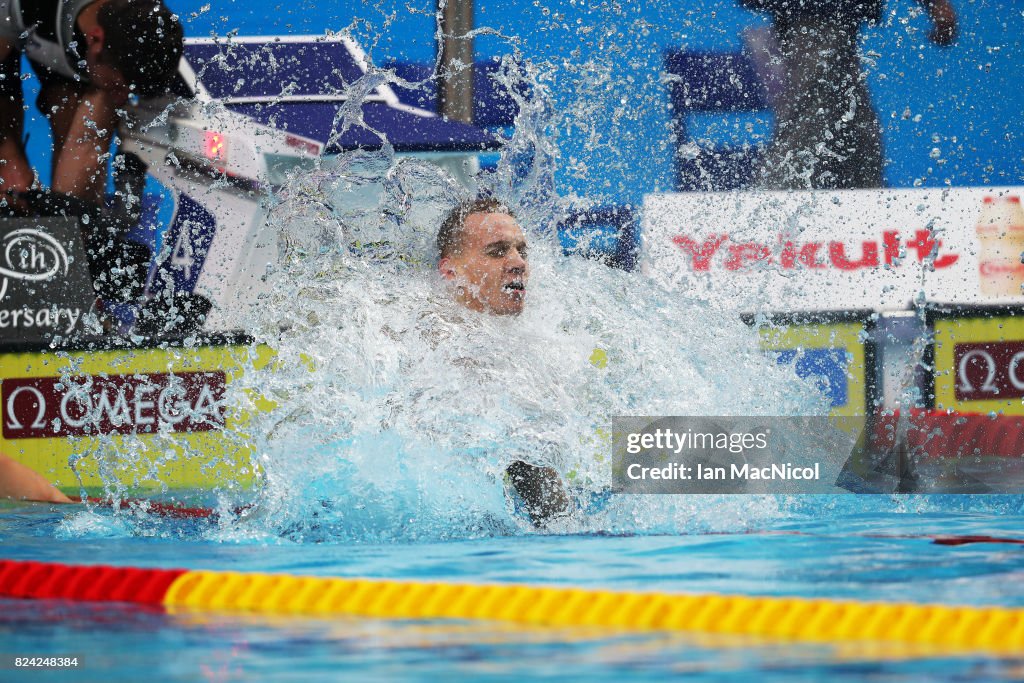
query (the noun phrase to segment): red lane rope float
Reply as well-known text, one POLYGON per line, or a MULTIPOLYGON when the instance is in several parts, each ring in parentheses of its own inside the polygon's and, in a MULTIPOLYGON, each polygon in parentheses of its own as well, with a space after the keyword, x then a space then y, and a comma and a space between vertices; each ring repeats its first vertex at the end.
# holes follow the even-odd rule
POLYGON ((823 643, 894 643, 932 648, 943 654, 977 652, 1017 655, 1024 649, 1024 609, 859 602, 800 598, 622 592, 574 588, 553 588, 518 585, 483 585, 279 575, 270 574, 81 566, 21 561, 0 561, 0 597, 123 602, 162 606, 171 612, 194 609, 240 611, 288 615, 332 616, 343 615, 390 619, 472 619, 508 622, 531 626, 598 627, 645 631, 674 631, 752 636, 781 640, 823 643))
MULTIPOLYGON (((141 506, 147 511, 164 517, 188 519, 193 518, 208 518, 216 516, 216 511, 210 508, 202 507, 189 507, 174 503, 166 503, 142 499, 122 499, 117 502, 116 507, 121 510, 130 509, 137 506, 141 506)), ((79 498, 79 502, 85 502, 106 507, 114 507, 114 500, 90 497, 83 501, 79 498)))
MULTIPOLYGON (((79 497, 71 497, 72 502, 85 503, 124 510, 140 507, 147 512, 165 517, 188 519, 201 519, 218 517, 219 512, 213 508, 198 506, 186 506, 176 503, 168 503, 138 498, 121 499, 116 502, 108 498, 88 497, 84 499, 79 497)), ((240 506, 231 511, 239 515, 252 506, 240 506)))
MULTIPOLYGON (((949 546, 957 546, 980 543, 1024 545, 1024 539, 1011 537, 1001 537, 976 534, 972 535, 938 534, 894 534, 865 533, 861 534, 838 534, 844 538, 886 539, 899 540, 927 540, 936 545, 949 546)), ((816 537, 818 538, 831 536, 827 534, 817 534, 793 530, 761 530, 742 532, 748 535, 816 537)), ((713 532, 717 535, 728 535, 728 532, 713 532)))
POLYGON ((988 543, 1007 544, 1024 545, 1024 539, 999 537, 995 537, 984 535, 940 535, 931 537, 933 543, 945 546, 957 546, 978 543, 988 543))
POLYGON ((189 571, 185 570, 139 569, 103 566, 82 566, 26 561, 0 561, 0 597, 31 599, 59 599, 94 602, 125 602, 149 605, 162 605, 167 592, 175 580, 189 571))

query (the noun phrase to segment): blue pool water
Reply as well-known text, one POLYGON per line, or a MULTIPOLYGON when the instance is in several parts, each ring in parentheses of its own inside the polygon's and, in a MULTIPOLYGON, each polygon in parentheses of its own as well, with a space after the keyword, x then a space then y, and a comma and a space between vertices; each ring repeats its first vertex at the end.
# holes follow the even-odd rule
MULTIPOLYGON (((112 534, 109 513, 54 510, 38 505, 15 505, 0 512, 0 542, 5 558, 137 566, 270 572, 326 576, 364 576, 461 582, 521 583, 667 592, 806 596, 856 600, 1024 607, 1024 546, 989 542, 946 547, 921 536, 963 534, 1017 537, 1022 526, 1019 498, 848 498, 804 498, 772 522, 715 533, 664 536, 526 535, 440 543, 380 544, 209 542, 200 529, 175 522, 131 523, 139 535, 112 534), (68 522, 77 530, 68 538, 68 522)), ((550 680, 651 680, 684 674, 702 680, 796 680, 1019 679, 1024 660, 907 652, 898 648, 784 644, 688 634, 635 634, 601 630, 531 629, 490 623, 291 618, 219 613, 166 614, 127 606, 0 601, 0 640, 3 651, 84 654, 80 680, 347 680, 350 675, 360 680, 509 680, 527 678, 550 680)), ((16 680, 59 680, 61 675, 35 672, 16 680)))
MULTIPOLYGON (((265 501, 276 518, 258 530, 95 510, 22 504, 0 506, 0 557, 5 559, 332 576, 559 585, 622 590, 821 597, 856 600, 1024 607, 1024 544, 936 545, 928 535, 1024 536, 1024 500, 1018 497, 929 498, 811 497, 758 506, 713 497, 681 502, 682 513, 656 518, 659 506, 626 507, 574 535, 534 534, 508 522, 482 531, 479 520, 505 512, 501 486, 480 457, 471 468, 455 457, 460 428, 484 430, 479 443, 504 446, 536 421, 522 406, 544 405, 556 424, 541 423, 550 441, 576 445, 610 414, 722 410, 740 414, 764 403, 792 415, 804 407, 770 369, 742 364, 729 350, 750 345, 745 326, 676 297, 644 291, 643 284, 576 264, 560 269, 538 260, 537 312, 527 313, 525 332, 490 328, 457 340, 471 357, 497 340, 525 361, 510 369, 494 358, 495 386, 529 387, 534 378, 550 379, 551 394, 511 392, 512 415, 480 425, 476 392, 442 394, 430 369, 452 359, 412 341, 388 348, 376 310, 353 301, 386 301, 390 331, 416 330, 429 282, 393 287, 373 272, 352 271, 338 282, 306 279, 278 293, 291 335, 278 339, 281 319, 266 319, 286 371, 251 381, 291 409, 263 430, 273 478, 265 501), (404 410, 384 437, 372 405, 390 390, 404 410), (601 374, 587 360, 599 341, 624 352, 601 374), (340 502, 322 525, 315 519, 321 495, 340 502), (388 489, 370 485, 397 473, 404 476, 388 489), (320 363, 315 385, 306 369, 311 355, 320 363)), ((170 614, 127 606, 0 600, 0 653, 82 656, 76 680, 231 681, 254 680, 662 680, 684 676, 701 680, 1020 680, 1024 660, 873 647, 783 644, 703 635, 512 627, 493 623, 287 618, 221 613, 170 614)), ((675 142, 660 61, 666 49, 737 51, 741 28, 764 21, 727 0, 662 4, 518 2, 479 4, 478 24, 496 28, 477 40, 480 58, 519 52, 545 69, 559 117, 531 133, 558 141, 557 191, 598 203, 639 204, 645 193, 673 188, 675 142)), ((922 45, 923 20, 902 0, 885 22, 864 37, 871 85, 885 130, 889 183, 898 186, 1017 182, 1024 164, 1019 127, 1022 12, 979 1, 964 11, 963 40, 955 52, 922 45)), ((376 62, 433 60, 433 2, 379 4, 173 1, 191 36, 270 33, 317 34, 350 28, 376 62)), ((29 147, 39 166, 48 167, 45 124, 36 119, 29 147)), ((67 680, 64 672, 0 670, 0 680, 67 680)), ((461 387, 482 382, 466 368, 461 387)))

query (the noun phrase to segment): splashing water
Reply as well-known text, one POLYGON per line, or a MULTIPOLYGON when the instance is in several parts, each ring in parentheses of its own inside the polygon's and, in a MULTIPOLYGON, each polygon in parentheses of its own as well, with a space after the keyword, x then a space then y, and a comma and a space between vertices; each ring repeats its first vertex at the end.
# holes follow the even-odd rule
MULTIPOLYGON (((251 368, 229 390, 228 403, 245 404, 256 393, 276 405, 246 428, 267 479, 255 505, 242 516, 227 515, 207 533, 213 538, 364 542, 475 537, 533 531, 507 497, 503 473, 515 459, 553 467, 568 479, 581 510, 552 530, 560 532, 653 533, 742 528, 778 513, 779 500, 768 496, 604 496, 611 479, 610 449, 605 439, 615 415, 818 415, 828 408, 807 385, 757 351, 757 335, 732 311, 691 296, 683 287, 670 291, 642 276, 561 255, 552 229, 566 209, 553 190, 558 151, 550 131, 562 127, 538 66, 508 59, 497 76, 520 106, 513 138, 504 145, 496 173, 478 176, 477 183, 513 208, 531 243, 531 279, 526 312, 515 318, 492 317, 457 308, 436 273, 433 241, 442 214, 472 192, 436 165, 397 156, 391 148, 342 154, 309 173, 296 175, 274 196, 267 228, 280 234, 281 252, 270 295, 248 323, 252 334, 275 350, 276 360, 264 369, 251 368), (596 350, 607 357, 607 365, 591 362, 596 350)), ((370 93, 388 74, 373 69, 350 93, 370 93)), ((361 112, 351 98, 335 128, 356 124, 345 111, 361 112)), ((68 533, 79 533, 88 520, 68 526, 68 533)))
MULTIPOLYGON (((434 269, 433 238, 441 215, 467 192, 437 168, 421 162, 365 152, 296 179, 279 196, 270 222, 288 238, 272 296, 251 321, 260 340, 275 348, 278 360, 265 370, 249 372, 237 389, 258 391, 278 406, 257 423, 255 437, 268 480, 256 513, 243 522, 248 531, 305 540, 369 541, 461 537, 515 532, 529 528, 506 499, 503 471, 514 459, 554 467, 568 478, 583 508, 610 484, 610 450, 604 438, 614 415, 767 415, 820 413, 825 407, 787 368, 780 368, 757 352, 757 337, 734 313, 662 288, 646 278, 562 255, 546 224, 557 206, 540 216, 537 185, 551 180, 550 169, 522 169, 524 155, 537 164, 554 163, 542 137, 544 117, 529 109, 507 149, 519 157, 519 171, 502 164, 490 190, 516 209, 531 244, 531 280, 526 311, 519 317, 495 317, 458 308, 434 269), (369 186, 377 188, 374 200, 361 205, 344 199, 369 186), (591 362, 597 348, 608 357, 606 368, 591 362)), ((778 508, 771 497, 622 497, 570 519, 557 531, 647 532, 741 526, 778 508)))

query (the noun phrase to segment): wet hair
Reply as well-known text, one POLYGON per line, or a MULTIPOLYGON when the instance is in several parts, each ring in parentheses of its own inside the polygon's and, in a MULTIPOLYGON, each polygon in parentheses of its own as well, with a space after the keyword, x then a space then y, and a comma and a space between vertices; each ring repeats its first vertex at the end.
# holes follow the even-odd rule
POLYGON ((479 197, 474 199, 464 200, 451 209, 442 222, 437 235, 437 247, 439 260, 450 256, 460 248, 462 231, 469 216, 475 213, 495 213, 508 215, 514 218, 514 214, 500 201, 492 197, 479 197))
POLYGON ((142 97, 150 97, 166 92, 176 72, 183 49, 184 34, 181 22, 160 0, 109 0, 100 7, 97 20, 104 33, 104 61, 121 72, 134 93, 142 97))

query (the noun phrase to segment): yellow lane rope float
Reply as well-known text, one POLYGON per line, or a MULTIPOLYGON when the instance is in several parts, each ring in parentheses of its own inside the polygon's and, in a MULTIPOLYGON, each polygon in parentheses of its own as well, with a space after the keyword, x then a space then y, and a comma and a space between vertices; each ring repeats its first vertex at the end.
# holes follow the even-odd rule
POLYGON ((12 598, 123 602, 165 607, 171 613, 190 610, 233 611, 324 617, 345 615, 387 619, 469 619, 555 627, 602 627, 633 631, 673 631, 750 636, 779 640, 815 643, 884 642, 936 647, 947 653, 978 652, 1014 655, 1024 651, 1024 609, 865 602, 799 598, 623 592, 593 589, 403 581, 207 571, 141 569, 0 560, 0 597, 12 598))

